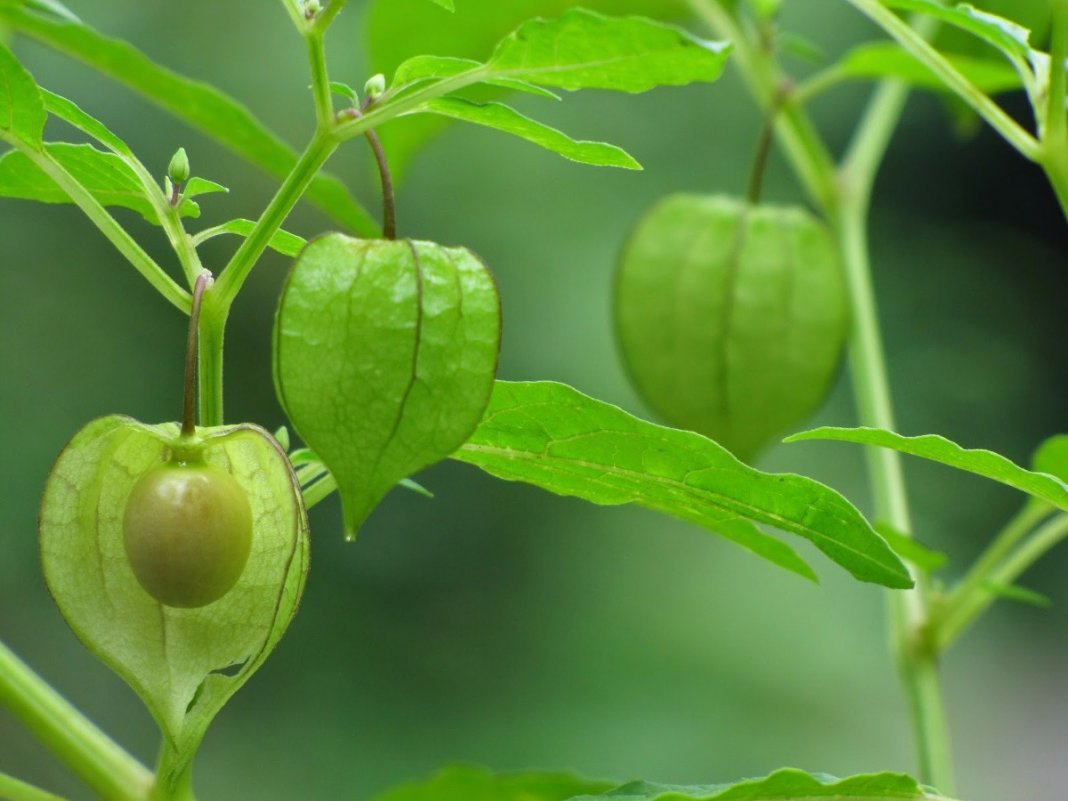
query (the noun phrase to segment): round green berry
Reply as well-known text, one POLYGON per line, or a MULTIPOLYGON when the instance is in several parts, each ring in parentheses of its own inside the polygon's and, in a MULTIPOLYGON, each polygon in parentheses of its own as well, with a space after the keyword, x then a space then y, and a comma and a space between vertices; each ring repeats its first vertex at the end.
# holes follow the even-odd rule
POLYGON ((246 493, 230 474, 217 467, 201 462, 168 462, 150 469, 134 485, 127 502, 123 523, 124 546, 133 573, 147 593, 164 605, 183 608, 201 607, 218 600, 233 588, 243 571, 250 553, 252 537, 252 514, 246 493))

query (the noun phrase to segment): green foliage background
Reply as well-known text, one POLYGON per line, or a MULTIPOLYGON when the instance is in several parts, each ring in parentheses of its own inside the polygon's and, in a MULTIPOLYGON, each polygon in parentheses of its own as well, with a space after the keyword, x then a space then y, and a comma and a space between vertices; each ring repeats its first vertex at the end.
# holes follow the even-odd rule
MULTIPOLYGON (((497 769, 570 768, 592 776, 709 784, 790 765, 840 774, 913 767, 905 717, 884 643, 883 596, 815 557, 824 586, 811 586, 693 528, 635 509, 601 509, 493 480, 471 468, 450 462, 421 474, 435 500, 396 490, 368 521, 355 545, 343 543, 336 499, 313 511, 312 571, 302 609, 278 651, 218 718, 197 763, 201 798, 358 799, 452 761, 479 762, 497 769)), ((1041 437, 1067 429, 1068 381, 1065 358, 1068 235, 1042 177, 985 130, 969 140, 955 139, 943 105, 928 95, 914 100, 877 189, 874 234, 877 278, 901 428, 906 433, 940 432, 967 446, 993 448, 1024 463, 1041 437)), ((760 120, 734 74, 712 87, 661 90, 639 98, 586 92, 542 113, 576 137, 616 141, 645 164, 640 174, 578 166, 493 132, 453 126, 417 156, 399 193, 401 232, 477 251, 495 271, 502 292, 505 326, 501 378, 559 380, 647 415, 626 381, 613 341, 609 304, 614 256, 632 221, 662 194, 678 190, 743 192, 760 120)), ((156 729, 132 693, 79 645, 47 595, 36 553, 37 500, 51 462, 69 437, 92 417, 119 411, 152 423, 178 417, 185 322, 129 269, 75 209, 2 201, 0 457, 0 638, 144 760, 155 758, 156 729)), ((946 661, 963 798, 1060 800, 1068 773, 1061 756, 1068 741, 1066 554, 1057 552, 1025 580, 1055 600, 1052 611, 1002 605, 946 661)), ((189 3, 71 0, 70 7, 104 31, 131 40, 166 65, 221 85, 295 144, 303 144, 313 124, 303 51, 280 7, 270 2, 189 3)), ((196 173, 231 186, 231 195, 203 198, 204 224, 259 212, 276 183, 122 90, 35 46, 16 47, 41 84, 70 96, 109 125, 162 173, 173 150, 186 145, 196 173)), ((1019 502, 1012 492, 935 466, 908 462, 918 536, 962 565, 1019 502)), ((274 427, 283 421, 270 381, 270 324, 287 262, 270 253, 236 306, 228 337, 227 417, 274 427)), ((760 466, 806 472, 866 504, 860 449, 828 442, 775 448, 760 466)), ((785 23, 835 54, 872 31, 839 0, 786 2, 785 23)), ((0 714, 0 767, 79 800, 88 796, 12 720, 0 714)), ((369 74, 359 42, 363 5, 354 0, 331 36, 334 76, 359 86, 369 74)), ((818 101, 814 113, 841 144, 865 96, 853 86, 818 101)), ((373 204, 376 190, 363 149, 351 145, 330 165, 373 204)), ((849 391, 842 379, 816 423, 852 424, 849 391)), ((774 160, 766 192, 771 201, 799 200, 785 164, 774 160)), ((286 227, 309 236, 330 226, 307 206, 286 227)), ((162 235, 123 215, 157 245, 152 255, 166 259, 162 235)), ((232 242, 207 244, 208 265, 222 263, 232 242)), ((520 109, 549 101, 521 97, 520 109)))

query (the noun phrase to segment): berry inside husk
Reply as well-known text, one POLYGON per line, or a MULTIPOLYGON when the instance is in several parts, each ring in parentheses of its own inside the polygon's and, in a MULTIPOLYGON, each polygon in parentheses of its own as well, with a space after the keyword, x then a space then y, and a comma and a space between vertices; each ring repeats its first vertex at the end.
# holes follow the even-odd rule
POLYGON ((248 560, 252 538, 252 513, 246 493, 231 475, 218 467, 197 461, 163 463, 147 471, 132 488, 126 507, 123 523, 124 546, 134 575, 147 593, 164 605, 182 608, 201 607, 220 599, 232 589, 240 577, 248 560))

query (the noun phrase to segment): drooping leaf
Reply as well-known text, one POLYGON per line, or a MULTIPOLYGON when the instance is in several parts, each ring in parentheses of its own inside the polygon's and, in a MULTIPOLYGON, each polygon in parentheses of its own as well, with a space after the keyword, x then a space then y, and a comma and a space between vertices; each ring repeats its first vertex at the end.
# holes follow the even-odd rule
MULTIPOLYGON (((297 161, 297 154, 239 103, 210 85, 189 79, 154 63, 140 51, 123 41, 102 35, 84 23, 43 15, 27 10, 24 0, 0 0, 0 18, 16 30, 84 63, 131 89, 221 143, 246 160, 279 177, 287 175, 297 161)), ((353 197, 338 179, 322 173, 313 181, 307 196, 336 220, 364 236, 377 236, 378 226, 370 215, 353 197)))
POLYGON ((815 798, 830 801, 949 801, 932 792, 928 792, 909 776, 890 773, 861 775, 843 779, 791 769, 781 769, 764 778, 747 780, 734 784, 690 787, 633 782, 604 794, 581 796, 571 801, 591 801, 595 798, 622 801, 808 801, 815 798))
MULTIPOLYGON (((253 221, 246 219, 234 219, 197 233, 193 237, 194 244, 198 245, 216 236, 229 234, 247 237, 251 234, 257 224, 253 221)), ((268 245, 272 249, 286 256, 294 257, 298 255, 307 243, 303 238, 283 230, 279 230, 272 237, 268 245)))
MULTIPOLYGON (((844 76, 851 78, 870 79, 893 78, 927 90, 943 92, 948 90, 941 78, 915 56, 891 42, 874 42, 858 46, 849 51, 835 68, 844 76)), ((966 55, 944 54, 953 66, 973 84, 985 93, 993 95, 1022 88, 1023 84, 1020 75, 1007 63, 993 59, 966 55)))
POLYGON ((1060 434, 1048 438, 1038 448, 1032 458, 1032 468, 1035 472, 1046 473, 1054 476, 1068 484, 1068 435, 1060 434))
POLYGON ((835 246, 825 226, 801 208, 751 205, 744 201, 721 195, 676 194, 661 199, 636 225, 622 251, 616 277, 614 312, 622 356, 634 384, 655 412, 670 424, 703 433, 748 462, 776 436, 807 419, 824 400, 840 361, 848 328, 848 306, 845 283, 835 246))
POLYGON ((1068 484, 1053 475, 1025 470, 1006 458, 989 450, 966 449, 939 435, 903 436, 883 429, 822 427, 788 437, 785 442, 812 440, 835 440, 889 448, 936 462, 984 477, 1017 489, 1064 510, 1068 510, 1068 484))
POLYGON ((636 160, 620 148, 606 143, 574 140, 558 130, 538 122, 501 103, 478 103, 454 97, 444 97, 424 103, 419 110, 496 129, 522 138, 573 161, 598 166, 610 166, 628 169, 642 169, 636 160))
MULTIPOLYGON (((127 208, 140 214, 149 222, 159 225, 159 217, 140 180, 122 157, 98 150, 87 144, 56 143, 44 145, 45 152, 66 170, 104 206, 127 208)), ((50 203, 72 203, 70 197, 39 167, 25 154, 19 151, 9 151, 0 158, 0 196, 50 203)), ((199 217, 200 209, 194 201, 187 200, 182 203, 181 212, 184 217, 199 217)))
POLYGON ((443 770, 428 780, 401 785, 375 797, 374 801, 564 801, 580 794, 595 794, 612 787, 611 783, 586 780, 567 774, 532 773, 494 774, 483 768, 471 766, 454 766, 443 770))
POLYGON ((176 772, 192 757, 210 721, 274 648, 295 612, 308 566, 307 523, 298 485, 284 453, 265 431, 248 425, 200 430, 205 461, 230 473, 247 495, 254 523, 251 553, 238 583, 220 600, 192 610, 163 606, 142 589, 131 568, 123 544, 123 518, 127 499, 139 476, 168 459, 179 430, 175 424, 148 426, 125 417, 113 416, 95 420, 78 433, 56 461, 46 486, 40 514, 41 554, 47 584, 62 614, 84 644, 135 689, 159 724, 175 756, 173 767, 176 772))
POLYGON ((40 92, 34 80, 4 44, 0 41, 0 140, 13 144, 17 142, 36 148, 41 142, 46 116, 40 92))
POLYGON ((309 244, 293 267, 282 294, 275 324, 274 368, 277 393, 294 428, 329 468, 341 492, 346 534, 350 539, 376 504, 399 480, 452 454, 476 427, 492 391, 500 337, 499 299, 491 275, 479 259, 467 250, 414 241, 357 240, 330 234, 309 244))
POLYGON ((717 79, 722 72, 730 47, 727 43, 700 40, 680 28, 641 17, 610 17, 580 8, 570 8, 554 20, 535 19, 522 25, 498 45, 486 66, 491 76, 517 79, 540 85, 572 90, 591 88, 630 92, 644 92, 658 86, 674 86, 717 79))
POLYGON ((854 507, 834 490, 801 476, 764 473, 745 465, 716 443, 695 433, 653 425, 564 385, 550 382, 498 382, 481 425, 452 458, 475 465, 502 479, 529 483, 557 494, 577 497, 602 505, 636 504, 719 532, 737 520, 766 524, 806 539, 860 580, 901 588, 912 586, 906 568, 854 507))
POLYGON ((1014 585, 1009 585, 992 582, 985 582, 983 586, 987 591, 1001 599, 1010 601, 1038 608, 1048 608, 1052 606, 1052 602, 1049 597, 1030 589, 1014 585))

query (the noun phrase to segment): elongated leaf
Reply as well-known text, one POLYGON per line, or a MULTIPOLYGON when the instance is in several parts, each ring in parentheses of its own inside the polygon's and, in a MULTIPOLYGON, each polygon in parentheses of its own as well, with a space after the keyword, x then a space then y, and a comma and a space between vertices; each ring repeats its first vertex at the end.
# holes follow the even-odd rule
POLYGON ((66 98, 46 90, 42 90, 45 107, 48 113, 62 120, 85 133, 116 154, 131 158, 133 154, 128 145, 101 122, 87 113, 73 102, 66 98))
MULTIPOLYGON (((835 69, 845 76, 853 78, 872 79, 894 78, 924 89, 942 92, 948 90, 941 78, 915 56, 891 42, 876 42, 858 46, 849 51, 835 69)), ((1002 61, 966 55, 944 54, 953 66, 980 90, 992 95, 1023 88, 1021 77, 1012 67, 1002 61)))
POLYGON ((789 437, 784 441, 791 442, 821 439, 843 441, 889 448, 979 475, 1015 488, 1068 511, 1068 484, 1054 476, 1026 470, 1000 455, 988 450, 966 449, 939 435, 903 436, 883 429, 822 427, 789 437))
POLYGON ((455 11, 453 0, 428 0, 432 3, 451 12, 455 11))
MULTIPOLYGON (((369 72, 392 74, 402 62, 426 53, 483 61, 502 38, 525 21, 537 16, 556 16, 572 2, 564 0, 464 0, 460 13, 452 17, 438 13, 423 0, 373 0, 368 5, 368 15, 365 25, 370 56, 369 72)), ((447 126, 446 118, 424 116, 407 119, 403 124, 385 126, 380 133, 396 179, 402 176, 415 153, 432 137, 447 126)), ((668 20, 685 18, 686 10, 681 0, 585 0, 580 5, 593 10, 616 15, 641 14, 668 20)), ((502 94, 495 80, 492 86, 472 87, 471 98, 478 100, 495 100, 502 94)))
POLYGON ((128 495, 139 477, 168 458, 179 433, 176 425, 147 426, 123 416, 98 419, 81 430, 58 458, 46 487, 40 514, 41 551, 45 577, 53 597, 72 629, 91 651, 126 680, 148 706, 176 755, 176 772, 192 757, 210 721, 274 648, 294 614, 306 575, 308 555, 307 523, 298 485, 283 451, 266 432, 252 426, 200 430, 205 461, 230 473, 247 495, 254 520, 251 553, 237 584, 221 599, 196 609, 178 609, 160 604, 142 588, 132 570, 124 547, 123 518, 128 495))
MULTIPOLYGON (((256 223, 252 220, 242 219, 234 219, 205 230, 194 235, 194 243, 198 245, 203 242, 220 235, 230 234, 245 237, 249 236, 255 228, 256 223)), ((280 229, 274 234, 269 243, 269 247, 286 256, 294 257, 298 255, 307 243, 303 238, 280 229)))
MULTIPOLYGON (((0 0, 0 17, 18 31, 85 63, 143 96, 226 146, 252 163, 281 178, 289 173, 297 159, 296 153, 258 120, 242 105, 208 84, 186 78, 153 62, 137 49, 122 41, 104 36, 85 24, 41 15, 26 10, 23 0, 0 0)), ((378 230, 377 224, 337 178, 321 174, 310 186, 308 197, 339 222, 364 236, 375 236, 378 230)))
POLYGON ((598 166, 609 166, 638 170, 642 167, 628 154, 618 147, 605 143, 573 140, 562 132, 524 116, 514 109, 501 103, 478 103, 454 97, 446 97, 430 101, 422 106, 420 110, 488 127, 520 137, 573 161, 598 166))
POLYGON ((951 801, 924 790, 914 779, 906 775, 889 773, 862 775, 843 779, 791 769, 781 769, 764 778, 747 780, 731 785, 718 785, 687 787, 634 782, 604 794, 581 796, 571 801, 591 801, 595 798, 612 799, 616 801, 736 801, 808 801, 813 798, 830 801, 951 801))
POLYGON ((31 147, 40 145, 46 118, 46 114, 38 87, 33 79, 4 44, 0 41, 0 139, 9 143, 20 142, 31 147))
POLYGON ((1031 49, 1029 43, 1030 31, 1018 24, 1003 17, 981 11, 969 4, 945 5, 937 0, 882 0, 886 6, 900 10, 927 14, 972 34, 999 50, 1016 63, 1026 63, 1029 59, 1031 49))
POLYGON ((472 464, 502 479, 527 482, 558 494, 573 496, 603 505, 637 504, 719 532, 724 524, 738 519, 766 524, 807 539, 858 579, 899 588, 912 586, 906 568, 852 505, 833 490, 802 476, 762 473, 735 459, 727 450, 696 433, 657 426, 634 417, 615 407, 588 397, 565 385, 549 382, 514 383, 498 381, 482 424, 453 458, 472 464))
MULTIPOLYGON (((122 157, 98 150, 88 144, 45 144, 46 152, 61 165, 103 205, 127 208, 137 212, 150 222, 159 224, 159 218, 140 180, 122 157)), ((21 151, 11 151, 0 157, 0 196, 50 203, 71 203, 70 197, 21 151)), ((195 202, 186 199, 181 206, 182 217, 199 217, 200 210, 195 202)))
POLYGON ((310 243, 292 269, 281 298, 275 324, 275 382, 279 398, 296 431, 324 462, 337 482, 341 494, 346 534, 351 539, 370 511, 399 480, 452 454, 476 427, 492 391, 500 337, 499 301, 493 279, 481 261, 468 251, 424 242, 351 239, 331 234, 310 243))
POLYGON ((993 582, 987 582, 982 586, 992 594, 1002 599, 1038 608, 1048 608, 1052 606, 1052 601, 1046 596, 1033 590, 1015 585, 998 584, 993 582))
POLYGON ((1062 481, 1068 483, 1068 435, 1060 434, 1049 438, 1042 443, 1035 453, 1032 459, 1032 469, 1037 472, 1050 474, 1057 477, 1062 481))
POLYGON ((472 766, 455 766, 443 770, 429 780, 409 783, 387 791, 376 797, 374 801, 565 801, 579 794, 598 793, 611 787, 611 783, 586 780, 568 774, 530 773, 496 775, 485 769, 472 766))
POLYGON ((554 20, 533 20, 523 25, 500 43, 487 63, 491 76, 515 78, 536 84, 572 90, 593 88, 642 93, 657 86, 687 84, 700 81, 714 81, 721 73, 730 48, 729 44, 699 40, 680 28, 639 17, 613 18, 580 8, 571 8, 554 20))
MULTIPOLYGON (((397 68, 393 81, 393 89, 398 90, 411 87, 429 80, 438 80, 453 77, 482 67, 482 63, 471 59, 451 57, 422 55, 414 57, 404 62, 397 68)), ((483 80, 482 83, 503 89, 511 89, 559 101, 559 95, 530 83, 514 79, 500 78, 483 80)))

